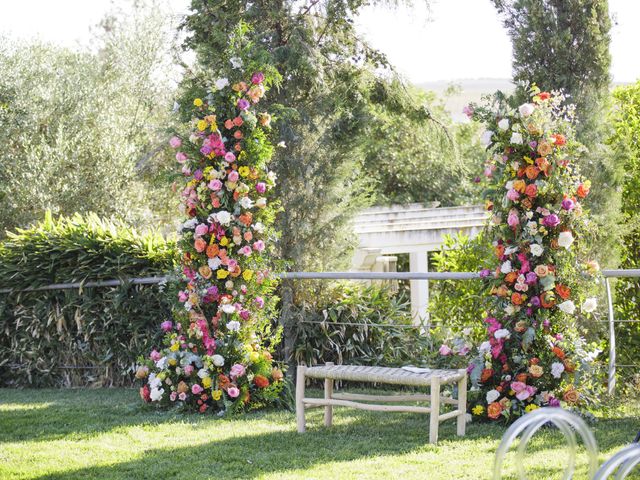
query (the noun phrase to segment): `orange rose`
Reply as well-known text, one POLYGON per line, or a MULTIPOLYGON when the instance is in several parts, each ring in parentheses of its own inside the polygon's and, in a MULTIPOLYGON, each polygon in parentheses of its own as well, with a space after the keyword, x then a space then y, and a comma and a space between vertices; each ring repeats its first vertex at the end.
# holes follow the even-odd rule
POLYGON ((552 145, 550 143, 543 141, 538 144, 537 151, 539 153, 541 157, 545 157, 552 153, 553 149, 552 145))
POLYGON ((489 404, 487 409, 488 417, 492 419, 498 419, 501 415, 502 411, 502 407, 499 402, 494 402, 490 404, 489 404))
POLYGON ((194 243, 194 247, 197 252, 202 253, 207 247, 207 242, 201 238, 197 238, 194 243))
POLYGON ((239 139, 238 140, 243 138, 243 134, 242 131, 238 130, 236 130, 233 135, 235 139, 239 139))
POLYGON ((541 157, 538 157, 535 162, 538 167, 543 174, 548 177, 551 171, 551 165, 549 161, 545 158, 541 157))
POLYGON ((509 292, 507 287, 504 285, 500 285, 496 291, 496 295, 500 297, 505 297, 507 296, 509 292))
POLYGON ((279 369, 274 367, 271 372, 271 376, 274 382, 276 382, 281 381, 284 377, 283 371, 279 369))
POLYGON ((207 279, 211 278, 212 274, 212 272, 211 268, 207 265, 202 265, 198 270, 200 274, 203 278, 207 279))
POLYGON ((269 379, 262 375, 257 375, 256 374, 253 380, 254 384, 259 388, 265 388, 270 385, 269 384, 269 379))
POLYGON ((482 383, 486 383, 488 381, 493 377, 495 373, 493 369, 485 369, 487 368, 483 369, 481 375, 481 379, 480 379, 482 383))
POLYGON ((518 273, 513 271, 512 271, 505 276, 505 282, 508 283, 513 283, 517 280, 518 276, 518 273))
POLYGON ((531 198, 535 198, 537 195, 537 185, 533 184, 528 184, 525 190, 525 194, 529 197, 531 198))
POLYGON ((560 146, 564 146, 566 143, 566 139, 564 135, 560 134, 554 134, 550 136, 553 140, 555 145, 560 146))
POLYGON ((233 122, 231 119, 227 119, 224 123, 224 125, 227 130, 231 130, 234 126, 233 122))
POLYGON ((584 184, 580 184, 576 192, 576 195, 581 198, 585 198, 589 193, 589 187, 585 186, 584 184))
POLYGON ((571 292, 570 288, 564 285, 560 284, 558 284, 555 288, 556 293, 564 300, 567 300, 570 296, 571 292))
POLYGON ((520 193, 524 193, 527 185, 526 185, 525 181, 521 180, 517 180, 513 182, 513 188, 520 193))
POLYGON ((532 203, 530 198, 525 198, 519 203, 526 209, 531 209, 532 207, 532 203))
POLYGON ((540 361, 539 358, 535 357, 534 357, 529 360, 530 365, 538 365, 540 361))
MULTIPOLYGON (((238 116, 239 117, 235 117, 233 120, 234 125, 238 127, 242 126, 243 124, 244 123, 242 118, 238 116)), ((240 82, 243 84, 244 84, 244 82, 240 82)), ((246 88, 246 83, 245 86, 246 88)))
POLYGON ((556 301, 553 292, 548 291, 543 293, 540 297, 541 304, 543 308, 551 308, 556 305, 556 301))
POLYGON ((525 175, 531 180, 532 180, 536 179, 540 172, 540 171, 537 166, 532 165, 530 165, 526 167, 525 171, 525 175))
POLYGON ((231 384, 230 380, 226 375, 222 374, 221 373, 218 377, 218 382, 219 388, 224 389, 225 389, 231 384))
POLYGON ((561 360, 565 358, 565 354, 559 347, 555 346, 552 348, 552 352, 561 360))
POLYGON ((504 245, 500 244, 495 247, 495 253, 498 258, 500 258, 504 255, 505 249, 504 245))
POLYGON ((219 248, 217 244, 213 244, 215 245, 209 245, 206 250, 206 254, 208 258, 213 258, 217 256, 219 252, 219 248))
POLYGON ((529 368, 529 372, 533 378, 539 378, 543 375, 544 371, 544 370, 541 366, 537 365, 531 365, 529 368))
POLYGON ((539 265, 535 267, 534 271, 538 277, 542 278, 547 276, 549 274, 549 270, 548 266, 544 265, 539 265))
POLYGON ((514 292, 511 297, 511 300, 514 305, 520 305, 525 302, 524 301, 526 297, 521 294, 517 292, 514 292))
POLYGON ((565 391, 563 395, 563 400, 570 404, 574 404, 578 403, 580 396, 579 392, 577 391, 573 385, 570 385, 565 391))
POLYGON ((526 373, 521 373, 517 375, 516 376, 516 381, 524 383, 526 383, 528 376, 526 373))

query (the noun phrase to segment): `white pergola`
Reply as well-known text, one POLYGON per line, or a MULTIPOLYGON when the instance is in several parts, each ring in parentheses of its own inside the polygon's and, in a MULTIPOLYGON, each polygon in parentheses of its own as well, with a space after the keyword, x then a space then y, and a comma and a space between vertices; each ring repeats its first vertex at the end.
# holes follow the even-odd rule
MULTIPOLYGON (((409 254, 411 272, 428 272, 428 252, 440 249, 445 234, 456 234, 461 232, 472 237, 479 233, 486 221, 487 213, 483 206, 439 207, 428 207, 422 204, 410 204, 385 207, 374 207, 364 211, 355 218, 354 232, 359 236, 359 245, 352 260, 352 271, 361 271, 387 272, 396 270, 396 254, 409 254)), ((411 280, 411 300, 412 314, 417 324, 428 318, 429 287, 428 280, 411 280)))

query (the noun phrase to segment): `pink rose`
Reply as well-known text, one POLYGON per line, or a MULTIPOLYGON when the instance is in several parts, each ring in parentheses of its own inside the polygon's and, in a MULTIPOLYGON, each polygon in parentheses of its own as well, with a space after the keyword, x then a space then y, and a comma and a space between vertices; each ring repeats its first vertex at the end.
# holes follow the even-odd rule
POLYGON ((257 72, 253 74, 251 80, 253 84, 259 84, 263 82, 264 80, 264 74, 261 72, 257 72))
POLYGON ((265 248, 265 246, 264 241, 260 240, 259 240, 255 242, 254 243, 252 248, 258 252, 262 252, 265 248))
POLYGON ((170 395, 170 399, 172 402, 176 401, 176 399, 178 395, 178 393, 174 391, 170 395))
POLYGON ((209 182, 208 187, 213 191, 219 191, 222 187, 223 184, 222 183, 219 179, 214 179, 209 182))
POLYGON ((245 367, 241 364, 234 364, 231 368, 230 372, 230 376, 233 377, 239 377, 244 375, 246 371, 245 367))
POLYGON ((520 222, 518 214, 516 210, 512 209, 509 213, 507 221, 507 223, 510 227, 515 228, 520 222))
POLYGON ((208 233, 209 229, 208 225, 204 224, 200 224, 195 228, 195 232, 196 236, 200 236, 204 235, 208 233))
POLYGON ((237 171, 233 170, 229 173, 228 178, 228 180, 231 182, 237 182, 239 178, 239 175, 237 171))
POLYGON ((162 356, 158 351, 154 349, 150 354, 150 359, 155 362, 156 362, 162 358, 162 356))
POLYGON ((194 371, 194 367, 192 365, 188 365, 184 367, 184 373, 186 376, 190 376, 194 371))
POLYGON ((247 257, 249 257, 252 253, 251 247, 250 247, 247 245, 246 245, 239 249, 238 253, 247 257))
POLYGON ((512 201, 518 200, 520 198, 520 194, 514 189, 510 189, 507 193, 507 198, 512 201))
POLYGON ((234 154, 231 152, 227 152, 224 157, 227 162, 230 163, 234 162, 236 158, 234 154))
POLYGON ((177 152, 176 155, 176 160, 180 163, 184 163, 187 159, 188 158, 186 154, 183 152, 177 152))
POLYGON ((180 138, 176 136, 173 136, 169 141, 170 146, 173 148, 178 148, 180 147, 182 143, 180 138))
POLYGON ((194 395, 197 395, 201 393, 204 389, 197 383, 192 386, 191 391, 194 395))
POLYGON ((172 330, 173 326, 173 325, 172 321, 168 320, 161 323, 161 329, 166 332, 172 330))
POLYGON ((260 182, 256 184, 255 188, 257 192, 261 194, 265 192, 266 190, 266 185, 264 182, 260 182))

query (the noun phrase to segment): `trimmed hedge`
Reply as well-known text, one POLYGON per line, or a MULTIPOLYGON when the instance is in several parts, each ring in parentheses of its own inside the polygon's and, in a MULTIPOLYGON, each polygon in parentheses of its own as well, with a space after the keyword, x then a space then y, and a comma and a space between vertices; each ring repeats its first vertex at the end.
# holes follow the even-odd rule
MULTIPOLYGON (((0 385, 31 386, 125 385, 130 383, 136 358, 140 352, 149 350, 159 339, 159 323, 171 315, 172 297, 163 285, 146 286, 125 284, 117 287, 101 287, 67 290, 0 293, 0 385)), ((33 227, 12 233, 0 245, 0 289, 9 288, 17 290, 57 283, 81 282, 94 280, 165 275, 174 269, 177 252, 174 242, 167 241, 157 232, 140 234, 123 223, 103 220, 92 214, 54 219, 47 213, 45 220, 33 227)))

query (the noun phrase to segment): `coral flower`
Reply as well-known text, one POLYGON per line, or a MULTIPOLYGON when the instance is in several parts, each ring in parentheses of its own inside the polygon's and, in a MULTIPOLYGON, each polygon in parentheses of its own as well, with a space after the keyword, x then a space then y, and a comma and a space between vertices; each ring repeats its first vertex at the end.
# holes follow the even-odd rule
POLYGON ((556 293, 564 300, 568 299, 569 298, 571 293, 571 289, 568 287, 564 285, 560 284, 557 284, 555 288, 556 293))
POLYGON ((489 404, 487 410, 488 417, 492 419, 498 419, 501 415, 502 411, 502 407, 500 403, 496 402, 492 402, 494 403, 489 404))

